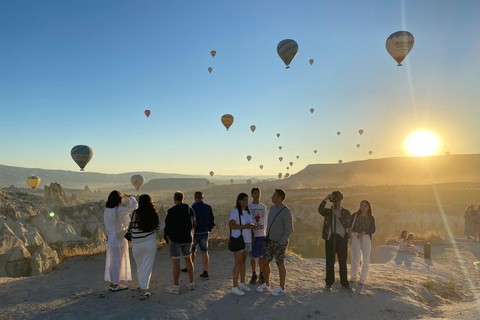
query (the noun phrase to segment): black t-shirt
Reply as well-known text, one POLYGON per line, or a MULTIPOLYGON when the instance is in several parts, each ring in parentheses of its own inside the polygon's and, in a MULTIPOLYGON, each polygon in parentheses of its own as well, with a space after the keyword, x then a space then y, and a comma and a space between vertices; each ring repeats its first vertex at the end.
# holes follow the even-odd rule
POLYGON ((182 244, 187 243, 193 242, 193 238, 194 230, 196 225, 195 212, 189 205, 183 203, 174 206, 169 209, 166 216, 165 221, 165 225, 164 232, 166 236, 169 236, 171 241, 182 244))

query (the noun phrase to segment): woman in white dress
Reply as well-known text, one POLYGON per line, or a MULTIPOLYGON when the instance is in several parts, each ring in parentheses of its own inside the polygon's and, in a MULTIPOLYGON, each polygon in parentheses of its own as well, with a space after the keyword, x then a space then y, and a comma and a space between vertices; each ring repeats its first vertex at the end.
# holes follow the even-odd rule
POLYGON ((108 237, 108 242, 107 247, 105 273, 104 280, 110 282, 110 291, 121 291, 129 288, 118 283, 121 281, 128 281, 132 280, 131 273, 128 242, 123 236, 124 232, 128 227, 130 220, 130 215, 137 207, 137 201, 130 195, 122 194, 118 191, 114 190, 109 195, 104 213, 104 222, 108 237), (122 198, 130 198, 130 206, 126 207, 122 207, 122 198))
POLYGON ((150 293, 147 290, 149 286, 150 279, 152 272, 154 261, 157 250, 157 243, 156 238, 159 227, 159 218, 154 204, 150 196, 146 194, 139 196, 139 208, 132 213, 131 233, 132 237, 132 251, 137 267, 137 275, 139 283, 139 289, 141 292, 140 299, 143 300, 149 297, 150 293))

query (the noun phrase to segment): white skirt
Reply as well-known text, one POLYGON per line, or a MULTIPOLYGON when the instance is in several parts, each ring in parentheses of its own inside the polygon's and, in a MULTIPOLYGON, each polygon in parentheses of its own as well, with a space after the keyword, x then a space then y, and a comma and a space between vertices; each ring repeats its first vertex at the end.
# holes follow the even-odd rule
POLYGON ((148 237, 143 241, 137 242, 139 241, 132 240, 132 253, 136 263, 137 267, 137 275, 139 283, 141 289, 147 290, 148 289, 151 276, 156 253, 157 249, 156 234, 153 234, 153 237, 148 237))
POLYGON ((130 263, 129 254, 128 242, 126 239, 118 240, 114 234, 108 236, 108 240, 106 258, 105 275, 104 280, 116 284, 122 281, 128 281, 132 280, 130 263))

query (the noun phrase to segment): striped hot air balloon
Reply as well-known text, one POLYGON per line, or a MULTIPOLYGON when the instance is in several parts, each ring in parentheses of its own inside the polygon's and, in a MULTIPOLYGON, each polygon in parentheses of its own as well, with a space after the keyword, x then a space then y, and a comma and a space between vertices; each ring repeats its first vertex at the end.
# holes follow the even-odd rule
POLYGON ((89 147, 85 145, 78 145, 73 147, 71 151, 71 155, 73 159, 77 164, 80 167, 80 171, 84 171, 85 166, 89 163, 93 156, 93 150, 89 147))

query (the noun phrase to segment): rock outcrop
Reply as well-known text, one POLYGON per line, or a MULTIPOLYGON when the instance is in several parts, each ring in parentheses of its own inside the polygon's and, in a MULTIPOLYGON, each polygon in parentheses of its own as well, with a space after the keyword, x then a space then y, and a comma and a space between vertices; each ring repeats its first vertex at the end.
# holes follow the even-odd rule
POLYGON ((65 190, 62 188, 60 184, 56 183, 51 183, 49 187, 45 185, 44 188, 44 203, 48 205, 54 205, 67 206, 72 204, 71 201, 66 194, 65 190))
POLYGON ((13 277, 23 277, 31 275, 31 266, 30 264, 31 260, 31 256, 30 254, 23 245, 20 245, 11 250, 11 252, 9 256, 5 267, 5 271, 8 276, 13 277))
POLYGON ((46 244, 42 243, 38 249, 34 253, 31 258, 30 264, 31 274, 32 276, 41 274, 42 273, 50 271, 54 266, 58 265, 59 259, 57 253, 46 244))

